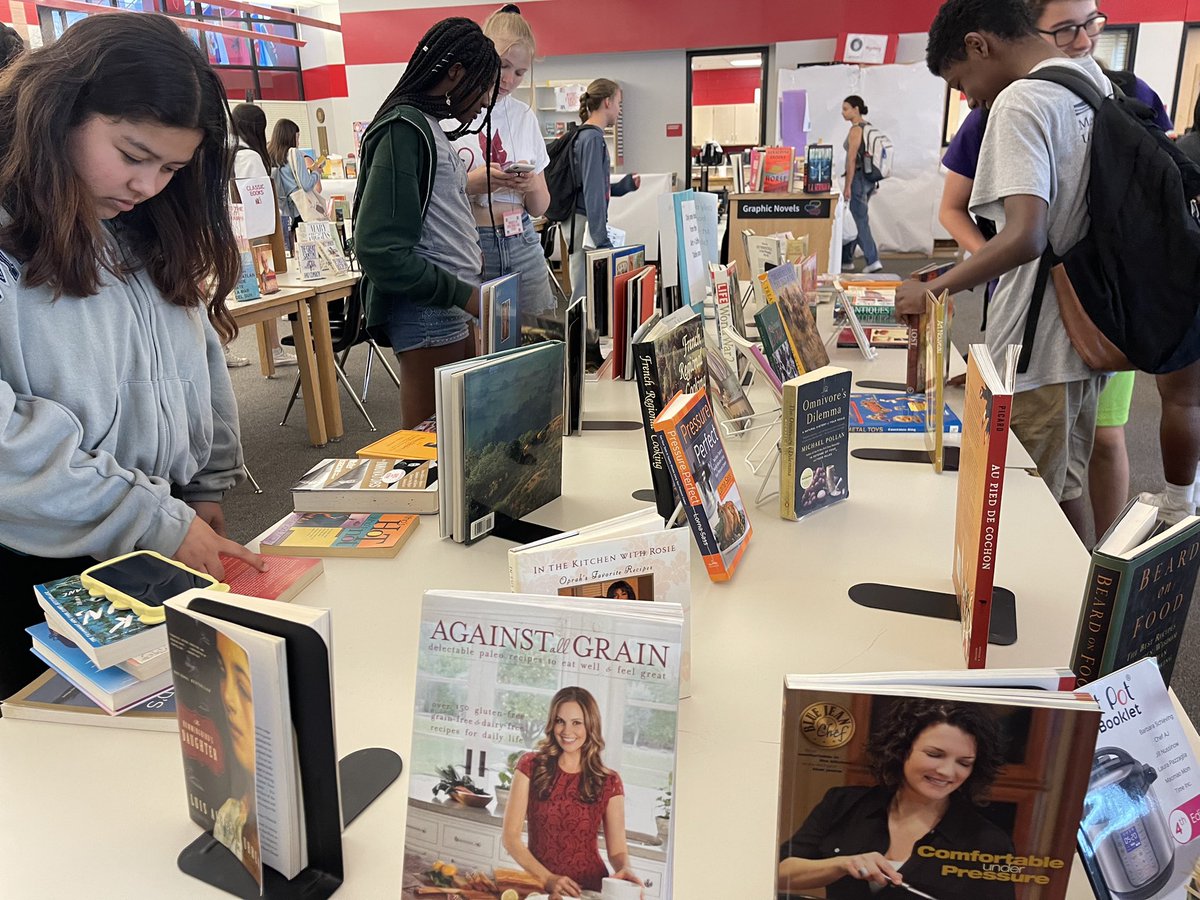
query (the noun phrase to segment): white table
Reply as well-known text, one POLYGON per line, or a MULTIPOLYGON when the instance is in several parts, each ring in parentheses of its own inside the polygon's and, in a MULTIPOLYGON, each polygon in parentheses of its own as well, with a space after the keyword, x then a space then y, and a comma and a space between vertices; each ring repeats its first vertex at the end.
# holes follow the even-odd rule
MULTIPOLYGON (((785 673, 963 667, 960 625, 858 607, 847 598, 847 588, 862 580, 882 580, 933 589, 949 590, 956 477, 924 466, 850 460, 851 500, 796 524, 779 519, 774 500, 749 512, 755 533, 741 566, 729 584, 709 583, 697 554, 693 566, 693 695, 680 704, 675 813, 674 896, 680 900, 728 900, 774 896, 781 684, 785 673)), ((0 843, 10 861, 2 880, 4 896, 215 897, 224 895, 177 872, 174 858, 198 833, 186 813, 178 737, 167 734, 0 720, 0 769, 6 780, 0 812, 0 843)), ((470 547, 438 540, 436 518, 426 516, 411 541, 394 560, 325 560, 325 573, 297 601, 334 609, 338 738, 341 755, 366 746, 387 746, 408 757, 412 729, 416 639, 423 588, 505 590, 507 542, 492 537, 470 547)), ((1011 468, 1006 479, 997 565, 997 582, 1017 593, 1019 641, 1011 647, 991 647, 988 660, 996 666, 1067 664, 1089 557, 1039 479, 1011 468)), ((629 492, 651 484, 641 431, 588 432, 564 441, 564 496, 530 518, 559 527, 582 525, 638 507, 629 492)), ((408 781, 407 772, 344 833, 347 878, 338 898, 397 897, 401 876, 408 781)), ((587 384, 586 419, 636 419, 636 389, 632 383, 587 384)), ((744 497, 758 489, 742 461, 747 440, 726 441, 744 497)), ((897 378, 905 354, 883 354, 870 368, 873 377, 897 378)), ((1091 893, 1077 864, 1070 897, 1086 899, 1091 893)), ((834 360, 855 366, 855 355, 838 350, 834 360)))

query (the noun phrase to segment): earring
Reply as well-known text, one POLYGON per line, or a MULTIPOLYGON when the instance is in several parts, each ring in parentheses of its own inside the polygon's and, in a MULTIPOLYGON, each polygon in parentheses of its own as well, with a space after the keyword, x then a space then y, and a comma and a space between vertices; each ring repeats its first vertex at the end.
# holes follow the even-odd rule
POLYGON ((451 106, 451 99, 450 92, 447 92, 445 96, 446 107, 449 109, 451 106))

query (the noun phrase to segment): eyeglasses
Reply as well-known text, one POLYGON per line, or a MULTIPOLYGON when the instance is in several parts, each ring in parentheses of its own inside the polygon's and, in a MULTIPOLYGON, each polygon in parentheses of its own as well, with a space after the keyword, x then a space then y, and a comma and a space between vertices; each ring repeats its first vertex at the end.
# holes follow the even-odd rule
POLYGON ((1107 21, 1107 16, 1099 14, 1090 18, 1081 24, 1073 24, 1064 26, 1051 31, 1038 29, 1039 33, 1053 36, 1056 46, 1060 48, 1065 48, 1074 44, 1081 30, 1085 32, 1088 37, 1093 38, 1100 34, 1105 28, 1107 21))

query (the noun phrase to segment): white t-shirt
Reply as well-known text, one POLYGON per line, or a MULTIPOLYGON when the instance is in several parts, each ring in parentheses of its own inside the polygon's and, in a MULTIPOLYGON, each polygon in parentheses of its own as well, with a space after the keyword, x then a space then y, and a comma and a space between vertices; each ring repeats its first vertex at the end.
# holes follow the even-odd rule
MULTIPOLYGON (((528 105, 508 95, 498 98, 492 112, 492 161, 501 166, 508 162, 526 161, 534 166, 535 173, 543 172, 549 162, 545 139, 542 135, 537 117, 528 105)), ((468 134, 453 142, 453 146, 469 172, 484 165, 486 157, 487 135, 485 130, 477 134, 468 134)), ((512 192, 498 191, 492 194, 493 202, 524 204, 523 196, 512 192)), ((480 206, 489 206, 487 195, 481 194, 474 198, 480 206)), ((472 124, 472 128, 480 128, 484 121, 483 113, 472 124)))
MULTIPOLYGON (((1086 195, 1090 173, 1090 142, 1095 113, 1089 105, 1067 89, 1045 81, 1017 80, 999 94, 990 111, 970 203, 971 212, 994 220, 1000 230, 1005 226, 1003 199, 1015 195, 1033 195, 1047 201, 1049 245, 1061 256, 1082 238, 1090 225, 1086 195)), ((1017 392, 1048 385, 1086 379, 1095 374, 1072 347, 1060 316, 1052 281, 1046 286, 1028 371, 1017 376, 1017 392)), ((1005 347, 1023 342, 1023 334, 1040 260, 1034 260, 1002 276, 988 309, 986 343, 998 369, 1002 372, 1005 347)), ((1050 59, 1034 67, 1034 71, 1049 66, 1074 66, 1082 70, 1105 96, 1112 93, 1111 84, 1091 57, 1080 59, 1050 59)))

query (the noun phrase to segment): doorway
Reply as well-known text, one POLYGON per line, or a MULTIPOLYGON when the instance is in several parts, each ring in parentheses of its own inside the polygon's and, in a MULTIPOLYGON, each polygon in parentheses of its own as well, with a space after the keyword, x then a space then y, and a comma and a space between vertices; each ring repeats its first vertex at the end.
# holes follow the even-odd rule
MULTIPOLYGON (((687 52, 687 103, 689 111, 685 134, 688 151, 686 186, 695 187, 699 177, 699 168, 696 163, 697 154, 709 141, 719 145, 724 154, 723 161, 727 163, 730 156, 751 147, 763 146, 766 135, 766 117, 765 98, 767 81, 768 47, 761 46, 693 51, 687 52)), ((733 186, 718 178, 710 178, 710 189, 733 186)))

